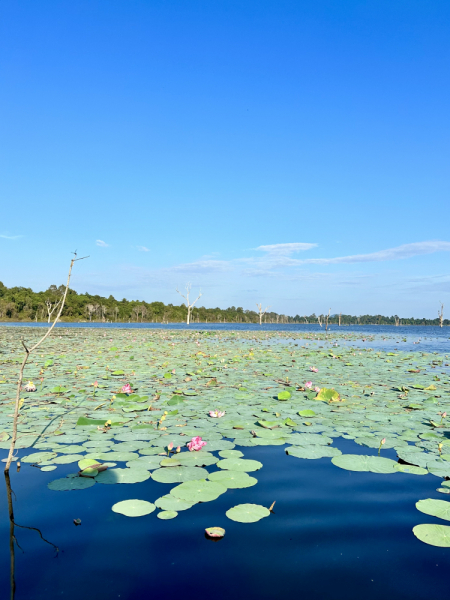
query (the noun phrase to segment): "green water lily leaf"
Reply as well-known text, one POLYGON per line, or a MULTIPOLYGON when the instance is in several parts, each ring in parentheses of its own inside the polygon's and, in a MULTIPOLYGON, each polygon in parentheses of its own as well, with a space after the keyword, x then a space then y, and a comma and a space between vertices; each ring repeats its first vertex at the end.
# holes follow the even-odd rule
POLYGON ((227 488, 223 485, 219 483, 203 480, 199 480, 197 481, 189 481, 182 483, 171 490, 170 494, 178 498, 194 503, 212 501, 219 497, 222 494, 226 492, 227 488))
MULTIPOLYGON (((57 467, 53 465, 49 465, 47 466, 41 467, 41 471, 47 472, 55 470, 57 467)), ((450 488, 448 491, 450 492, 450 488)))
POLYGON ((37 452, 35 453, 27 456, 21 459, 22 462, 27 463, 38 463, 45 461, 52 460, 58 455, 54 452, 37 452))
POLYGON ((221 469, 245 472, 252 472, 261 469, 263 465, 259 461, 240 458, 231 458, 229 459, 225 459, 218 461, 217 466, 221 469))
POLYGON ((426 514, 449 521, 450 521, 450 502, 442 500, 428 499, 424 499, 426 500, 421 500, 416 503, 416 508, 420 511, 426 514))
POLYGON ((316 416, 316 413, 312 410, 308 410, 302 410, 298 412, 298 415, 304 417, 312 417, 316 416))
POLYGON ((59 456, 56 458, 52 459, 53 464, 69 464, 74 462, 78 462, 82 457, 83 456, 78 454, 74 455, 69 455, 63 455, 59 456))
POLYGON ((421 541, 432 546, 443 547, 450 547, 450 526, 435 524, 421 524, 414 527, 413 530, 414 535, 421 541))
POLYGON ((208 470, 199 467, 179 466, 178 467, 162 468, 153 471, 152 476, 152 480, 164 483, 178 483, 199 480, 205 479, 208 475, 208 470))
POLYGON ((222 458, 239 458, 244 456, 244 455, 241 451, 237 450, 223 450, 219 452, 219 456, 222 458))
POLYGON ((95 477, 95 481, 102 484, 127 484, 143 482, 150 478, 150 472, 143 469, 132 469, 126 468, 124 469, 118 468, 110 469, 101 472, 95 477))
POLYGON ((180 404, 182 404, 185 402, 183 398, 182 397, 178 395, 174 395, 167 403, 167 405, 172 406, 180 404))
POLYGON ((162 520, 169 520, 174 518, 178 516, 178 512, 174 511, 162 511, 157 514, 157 518, 158 518, 162 520))
POLYGON ((93 466, 94 465, 99 464, 99 462, 94 459, 88 459, 84 458, 80 460, 79 459, 78 466, 81 471, 88 468, 93 466))
POLYGON ((279 401, 285 401, 290 399, 291 397, 291 393, 288 391, 284 391, 277 394, 279 395, 277 396, 279 401))
POLYGON ((249 475, 245 472, 239 471, 226 470, 222 471, 219 471, 209 474, 208 479, 212 481, 220 483, 225 486, 229 489, 240 489, 244 488, 251 487, 257 483, 257 479, 249 475))
POLYGON ((95 477, 97 476, 99 472, 98 469, 91 467, 87 467, 87 468, 80 472, 80 476, 83 477, 95 477))
POLYGON ((331 462, 342 469, 353 471, 368 471, 376 473, 388 474, 396 472, 395 464, 397 464, 395 461, 385 458, 374 456, 356 455, 348 454, 339 456, 333 457, 331 462))
POLYGON ((230 519, 242 523, 253 523, 258 521, 270 515, 270 511, 266 508, 260 505, 252 504, 240 504, 230 509, 226 512, 226 516, 230 519))
POLYGON ((333 457, 341 455, 342 453, 339 449, 332 447, 320 445, 314 446, 293 446, 286 449, 287 454, 298 458, 309 459, 318 459, 328 457, 333 457))
POLYGON ((406 464, 399 464, 397 463, 395 467, 394 467, 397 471, 409 474, 418 475, 424 475, 428 474, 428 473, 427 469, 418 466, 406 464))
POLYGON ((170 494, 166 494, 168 495, 163 496, 155 501, 155 505, 162 510, 167 511, 177 511, 175 512, 186 510, 192 507, 195 503, 190 502, 176 497, 170 494))
POLYGON ((56 491, 65 491, 85 489, 91 487, 96 484, 94 479, 78 477, 65 477, 60 479, 54 480, 49 483, 47 487, 51 490, 56 491))
POLYGON ((335 390, 331 388, 325 388, 325 387, 320 390, 315 398, 315 400, 330 402, 339 401, 340 397, 339 393, 335 390))
POLYGON ((272 421, 262 420, 258 420, 257 423, 262 427, 268 429, 272 429, 277 428, 279 427, 281 423, 278 421, 272 421))
POLYGON ((112 506, 112 511, 124 515, 128 517, 138 517, 150 514, 156 509, 155 505, 147 501, 134 499, 132 500, 128 500, 122 501, 117 503, 112 506))

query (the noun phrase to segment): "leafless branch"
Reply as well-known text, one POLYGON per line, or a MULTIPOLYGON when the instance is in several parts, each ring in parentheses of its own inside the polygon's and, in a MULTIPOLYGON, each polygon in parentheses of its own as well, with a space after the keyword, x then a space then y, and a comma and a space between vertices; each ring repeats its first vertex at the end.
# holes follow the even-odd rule
POLYGON ((54 321, 43 337, 34 344, 31 348, 27 349, 23 341, 22 342, 26 351, 19 373, 19 378, 17 386, 15 406, 13 421, 13 428, 10 448, 5 468, 5 473, 9 472, 10 467, 14 453, 15 445, 17 438, 17 428, 20 406, 20 396, 23 380, 24 369, 30 355, 35 350, 46 340, 55 326, 61 315, 63 310, 68 291, 73 266, 75 262, 89 257, 78 258, 75 252, 74 257, 71 261, 69 269, 68 277, 65 289, 59 309, 54 321))

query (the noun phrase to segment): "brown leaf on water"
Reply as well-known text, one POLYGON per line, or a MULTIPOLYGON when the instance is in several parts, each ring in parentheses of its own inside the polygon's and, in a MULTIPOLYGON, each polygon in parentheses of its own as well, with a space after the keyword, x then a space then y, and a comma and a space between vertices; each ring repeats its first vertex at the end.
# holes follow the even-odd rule
POLYGON ((274 501, 270 507, 269 510, 271 512, 273 512, 273 509, 275 505, 276 501, 274 501))

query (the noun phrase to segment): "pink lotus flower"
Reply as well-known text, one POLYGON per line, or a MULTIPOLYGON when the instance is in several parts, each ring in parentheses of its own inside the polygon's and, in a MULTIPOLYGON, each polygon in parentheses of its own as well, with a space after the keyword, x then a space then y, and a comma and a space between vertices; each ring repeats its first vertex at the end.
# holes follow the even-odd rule
POLYGON ((320 392, 321 388, 317 386, 314 388, 314 390, 317 394, 318 393, 320 392))
POLYGON ((210 417, 215 418, 220 418, 224 416, 225 415, 225 411, 219 411, 215 410, 217 411, 209 411, 209 413, 210 417))
POLYGON ((130 394, 132 393, 132 388, 131 390, 130 384, 125 384, 121 389, 121 393, 130 394))
POLYGON ((310 389, 312 386, 312 381, 307 381, 309 382, 306 382, 304 386, 305 388, 310 389))
POLYGON ((172 374, 176 374, 174 373, 176 372, 174 368, 172 371, 172 374))
POLYGON ((312 367, 312 366, 308 369, 311 371, 315 373, 319 372, 318 371, 318 368, 316 367, 312 367))
POLYGON ((36 387, 32 381, 29 381, 28 384, 26 384, 24 388, 26 392, 35 392, 37 388, 36 387))
POLYGON ((98 386, 98 381, 95 381, 93 385, 96 389, 98 386))
POLYGON ((202 447, 206 445, 206 442, 201 440, 203 439, 199 436, 198 436, 191 438, 191 441, 187 444, 187 448, 188 446, 190 452, 195 451, 200 451, 202 447))

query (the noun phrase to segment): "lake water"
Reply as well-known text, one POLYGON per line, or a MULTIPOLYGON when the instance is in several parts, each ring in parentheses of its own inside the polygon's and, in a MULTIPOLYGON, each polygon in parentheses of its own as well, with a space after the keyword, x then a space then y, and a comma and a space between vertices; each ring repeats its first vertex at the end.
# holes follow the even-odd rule
MULTIPOLYGON (((42 473, 28 465, 23 465, 20 474, 11 472, 16 523, 39 528, 47 539, 59 547, 59 553, 40 539, 37 531, 15 528, 20 548, 16 547, 16 600, 91 599, 96 600, 154 598, 202 597, 220 600, 232 597, 253 600, 300 597, 310 600, 377 600, 384 598, 427 600, 432 597, 447 598, 450 550, 421 544, 411 532, 418 522, 438 523, 439 519, 420 514, 414 506, 418 498, 444 498, 435 490, 441 480, 436 477, 398 476, 349 472, 334 467, 329 459, 301 460, 285 455, 282 447, 245 448, 245 457, 262 461, 265 467, 256 473, 259 483, 252 489, 231 490, 213 502, 195 506, 172 521, 159 521, 154 514, 134 519, 113 513, 110 508, 115 502, 130 498, 130 485, 97 485, 86 491, 56 493, 47 489, 45 484, 55 478, 54 473, 42 473), (249 501, 269 507, 275 499, 274 514, 258 523, 243 525, 226 519, 225 512, 230 506, 249 501), (223 526, 226 530, 225 538, 216 543, 205 539, 203 532, 208 526, 223 526), (73 525, 73 518, 81 518, 81 526, 73 525)), ((9 595, 9 529, 6 498, 3 487, 1 504, 0 549, 2 599, 9 595)), ((149 486, 145 482, 132 485, 132 496, 152 501, 155 495, 167 493, 167 485, 153 482, 152 497, 148 497, 149 486)), ((334 445, 346 452, 367 454, 376 452, 339 438, 334 445)), ((61 466, 60 476, 73 471, 73 465, 61 466)), ((386 450, 384 457, 395 458, 395 451, 386 450)))
MULTIPOLYGON (((15 600, 93 599, 97 600, 194 597, 221 599, 271 600, 286 597, 313 600, 369 600, 427 600, 432 596, 446 598, 450 568, 450 549, 425 545, 414 536, 411 528, 420 523, 442 524, 442 520, 419 513, 414 504, 421 498, 448 499, 436 490, 441 484, 441 477, 400 474, 387 475, 343 470, 333 465, 329 458, 305 460, 286 455, 283 446, 242 447, 246 459, 260 460, 264 467, 253 474, 259 483, 251 488, 231 490, 214 501, 196 505, 169 522, 157 519, 155 513, 135 519, 111 512, 112 504, 133 497, 152 502, 173 487, 156 481, 122 485, 97 485, 87 490, 56 492, 49 490, 46 483, 77 470, 75 464, 59 465, 57 472, 44 472, 24 462, 18 474, 13 465, 11 472, 16 528, 12 540, 5 486, 0 486, 0 587, 3 599, 9 597, 11 542, 15 548, 15 600), (268 507, 276 500, 273 514, 257 523, 243 524, 229 520, 224 513, 233 505, 250 502, 268 507), (205 527, 224 526, 227 535, 216 543, 204 537, 205 527), (37 528, 47 540, 59 547, 58 554, 38 533, 37 528), (81 526, 75 526, 73 519, 81 519, 81 526)), ((314 348, 330 344, 441 353, 450 352, 448 328, 360 326, 330 329, 327 341, 303 338, 325 333, 318 325, 267 325, 262 328, 269 333, 268 343, 276 343, 270 332, 289 331, 299 344, 314 348)), ((58 327, 145 328, 185 329, 186 325, 134 324, 62 324, 58 327)), ((355 444, 352 440, 336 438, 332 444, 346 454, 377 455, 377 450, 355 444)), ((261 331, 260 326, 195 324, 189 328, 204 331, 261 331)), ((381 456, 397 460, 396 451, 383 448, 381 456)), ((8 452, 0 449, 1 460, 8 452)))

